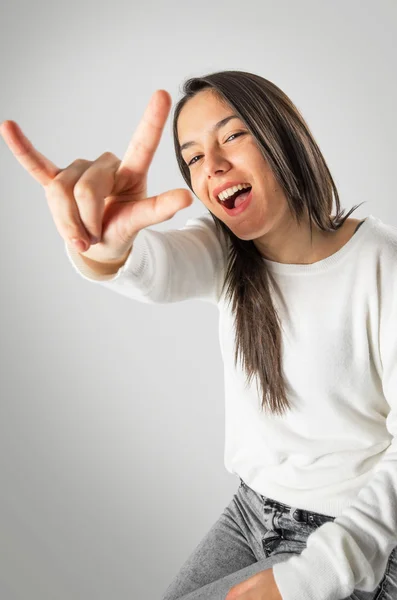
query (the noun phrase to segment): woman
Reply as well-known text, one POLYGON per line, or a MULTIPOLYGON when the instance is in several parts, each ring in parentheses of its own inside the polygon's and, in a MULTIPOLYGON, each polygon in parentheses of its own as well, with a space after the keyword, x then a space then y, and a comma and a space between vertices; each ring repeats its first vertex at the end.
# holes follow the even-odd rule
POLYGON ((231 501, 169 585, 162 600, 282 600, 332 599, 377 600, 397 598, 397 461, 393 440, 397 427, 393 401, 397 383, 397 346, 393 325, 397 316, 396 290, 397 230, 371 215, 360 221, 341 214, 337 190, 322 154, 299 111, 278 87, 260 76, 240 71, 226 71, 188 80, 174 112, 173 129, 177 161, 187 185, 209 211, 188 221, 183 229, 158 232, 147 227, 168 219, 192 202, 187 190, 175 190, 147 199, 146 176, 169 111, 169 96, 162 90, 156 92, 122 161, 108 152, 94 162, 79 160, 63 171, 37 153, 11 120, 1 127, 3 135, 18 159, 44 187, 70 262, 81 276, 140 302, 163 303, 199 298, 217 305, 220 315, 220 341, 225 370, 226 429, 225 466, 241 483, 231 501), (71 245, 72 236, 87 241, 85 248, 71 245), (333 196, 337 214, 331 217, 333 196), (101 239, 89 247, 92 235, 101 239))

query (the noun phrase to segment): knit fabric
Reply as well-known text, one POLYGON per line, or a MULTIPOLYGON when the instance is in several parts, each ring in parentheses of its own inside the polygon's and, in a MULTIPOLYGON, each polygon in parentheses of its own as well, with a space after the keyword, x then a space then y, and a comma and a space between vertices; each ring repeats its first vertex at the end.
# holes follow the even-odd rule
POLYGON ((310 535, 302 553, 274 566, 273 572, 283 600, 339 600, 350 595, 354 590, 373 591, 383 577, 389 556, 397 540, 397 229, 370 214, 346 244, 331 256, 312 264, 286 264, 263 259, 263 266, 270 274, 272 300, 282 322, 282 370, 291 409, 281 417, 262 411, 255 378, 249 386, 240 363, 234 366, 234 315, 221 290, 227 263, 227 241, 222 233, 217 232, 210 213, 188 220, 183 228, 160 232, 148 228, 138 233, 128 259, 115 275, 100 277, 91 272, 74 249, 65 243, 66 254, 77 273, 85 279, 140 302, 165 304, 199 298, 216 306, 219 311, 219 340, 224 366, 225 406, 225 467, 259 493, 288 505, 333 516, 336 520, 321 526, 310 535))

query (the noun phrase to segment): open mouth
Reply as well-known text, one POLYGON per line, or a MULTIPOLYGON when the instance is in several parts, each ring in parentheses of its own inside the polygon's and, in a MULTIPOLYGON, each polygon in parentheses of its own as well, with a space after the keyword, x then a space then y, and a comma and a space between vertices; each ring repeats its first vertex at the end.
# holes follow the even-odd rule
POLYGON ((237 205, 241 204, 248 196, 252 188, 252 186, 239 190, 237 190, 234 194, 223 201, 218 198, 218 202, 222 205, 229 209, 231 209, 235 208, 236 204, 237 198, 241 196, 240 200, 238 201, 237 205))

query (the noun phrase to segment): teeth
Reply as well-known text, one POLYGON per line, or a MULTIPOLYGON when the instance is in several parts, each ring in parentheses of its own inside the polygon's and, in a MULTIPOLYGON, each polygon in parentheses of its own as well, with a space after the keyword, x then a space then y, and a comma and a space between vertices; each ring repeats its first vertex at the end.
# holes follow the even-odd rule
POLYGON ((225 190, 218 195, 218 199, 221 201, 225 201, 228 197, 232 196, 236 191, 247 188, 252 186, 249 184, 239 184, 239 185, 229 188, 225 190))

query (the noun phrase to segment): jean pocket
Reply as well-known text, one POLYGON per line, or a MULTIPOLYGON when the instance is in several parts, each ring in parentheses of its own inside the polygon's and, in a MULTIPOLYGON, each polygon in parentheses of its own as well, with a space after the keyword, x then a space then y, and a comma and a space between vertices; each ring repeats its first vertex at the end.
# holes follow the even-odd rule
POLYGON ((306 547, 306 541, 295 539, 289 539, 282 537, 279 541, 275 546, 272 553, 273 555, 282 554, 301 554, 306 547))

